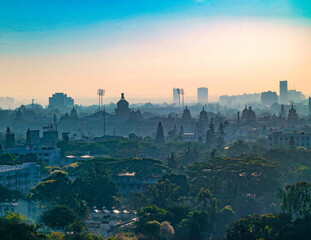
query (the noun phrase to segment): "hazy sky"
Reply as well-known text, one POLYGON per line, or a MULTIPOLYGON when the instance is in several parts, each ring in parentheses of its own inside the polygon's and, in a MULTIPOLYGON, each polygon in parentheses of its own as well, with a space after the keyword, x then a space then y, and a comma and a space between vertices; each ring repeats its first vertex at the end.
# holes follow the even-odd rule
POLYGON ((96 88, 106 88, 106 98, 119 98, 120 92, 125 92, 129 98, 167 98, 171 96, 173 86, 185 88, 186 96, 195 96, 197 87, 208 87, 210 95, 235 94, 273 90, 278 92, 278 80, 289 80, 289 87, 301 90, 307 94, 311 93, 311 1, 295 0, 137 0, 103 0, 99 1, 59 0, 1 0, 0 5, 0 96, 12 96, 16 98, 27 98, 46 99, 54 92, 65 92, 75 98, 96 98, 96 88))

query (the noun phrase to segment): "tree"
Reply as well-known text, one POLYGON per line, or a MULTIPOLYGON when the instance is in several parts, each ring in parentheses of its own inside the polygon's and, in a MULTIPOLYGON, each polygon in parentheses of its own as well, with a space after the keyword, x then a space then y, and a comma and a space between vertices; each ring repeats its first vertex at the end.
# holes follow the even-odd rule
POLYGON ((226 154, 230 157, 241 157, 245 156, 245 155, 250 153, 250 147, 241 140, 239 140, 232 145, 234 146, 229 147, 226 154))
POLYGON ((232 223, 230 227, 226 229, 225 239, 230 240, 254 240, 261 239, 274 240, 297 239, 290 237, 292 228, 291 223, 291 219, 287 215, 283 215, 263 214, 265 215, 253 214, 255 215, 250 215, 237 221, 232 223))
POLYGON ((99 163, 95 163, 95 165, 87 171, 85 175, 75 180, 73 187, 77 194, 81 199, 86 201, 89 207, 91 208, 95 206, 98 208, 107 207, 105 208, 111 209, 115 206, 119 206, 120 202, 119 198, 118 198, 120 194, 117 185, 113 183, 105 168, 99 163))
POLYGON ((157 128, 156 139, 156 143, 159 144, 163 144, 164 142, 164 133, 163 129, 162 124, 160 121, 157 128))
POLYGON ((56 205, 56 206, 44 212, 41 216, 41 220, 45 225, 50 227, 53 228, 63 228, 73 223, 76 219, 77 218, 75 214, 72 210, 65 206, 56 205))
POLYGON ((144 227, 144 231, 143 234, 147 236, 149 240, 156 240, 160 239, 160 234, 161 224, 157 221, 150 221, 146 223, 144 227))
POLYGON ((0 200, 1 202, 6 200, 21 199, 25 197, 23 193, 19 191, 15 190, 11 190, 1 185, 0 186, 0 200))
POLYGON ((166 240, 171 240, 174 236, 175 233, 174 229, 169 222, 165 221, 161 223, 160 232, 161 239, 166 240))
POLYGON ((169 157, 168 160, 168 167, 174 170, 178 169, 177 168, 177 162, 175 156, 173 152, 171 152, 169 157))
POLYGON ((148 198, 142 193, 140 192, 131 192, 129 195, 127 202, 128 205, 130 209, 132 209, 137 210, 142 208, 148 206, 149 202, 148 198))
POLYGON ((165 210, 154 205, 150 206, 138 211, 137 214, 139 218, 139 219, 137 222, 137 229, 135 229, 139 232, 143 232, 145 224, 151 221, 155 221, 162 222, 166 220, 166 212, 165 210))
POLYGON ((5 216, 0 218, 0 240, 42 240, 46 239, 45 235, 38 232, 38 227, 35 225, 31 224, 27 224, 25 221, 26 218, 18 213, 14 213, 10 212, 5 216))
POLYGON ((280 190, 277 197, 280 201, 282 210, 286 213, 295 218, 299 218, 304 219, 311 217, 311 184, 306 182, 299 182, 293 185, 289 185, 285 186, 285 188, 280 190))
POLYGON ((178 197, 179 188, 176 184, 172 183, 168 180, 163 180, 153 185, 149 185, 148 189, 147 190, 147 194, 151 199, 154 204, 160 207, 167 207, 174 202, 177 201, 178 197))
POLYGON ((4 154, 0 155, 0 165, 14 165, 21 164, 21 162, 20 161, 16 159, 15 155, 11 154, 4 154))

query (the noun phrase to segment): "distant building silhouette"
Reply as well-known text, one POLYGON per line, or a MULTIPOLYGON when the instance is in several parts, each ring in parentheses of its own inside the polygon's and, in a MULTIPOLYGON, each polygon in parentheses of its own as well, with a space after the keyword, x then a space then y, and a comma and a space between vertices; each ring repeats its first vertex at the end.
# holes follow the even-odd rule
POLYGON ((202 87, 200 88, 198 88, 197 91, 197 102, 200 104, 207 104, 208 102, 208 88, 202 87))
POLYGON ((309 111, 309 115, 311 116, 311 97, 309 97, 308 107, 309 111))
POLYGON ((288 90, 288 102, 300 103, 301 102, 305 100, 305 95, 301 93, 303 92, 299 91, 293 90, 288 90))
POLYGON ((6 148, 13 148, 15 144, 15 136, 11 131, 9 127, 7 127, 6 134, 6 148))
POLYGON ((58 109, 69 108, 74 106, 74 99, 70 97, 67 96, 67 94, 61 93, 56 93, 52 95, 53 96, 49 98, 49 108, 54 109, 58 109))
POLYGON ((288 103, 288 84, 286 80, 284 81, 280 81, 280 99, 279 103, 282 104, 283 104, 287 105, 288 103))
POLYGON ((38 130, 32 130, 28 129, 26 133, 26 145, 29 146, 39 146, 40 144, 40 131, 38 130))
POLYGON ((128 101, 125 100, 124 93, 121 93, 121 98, 118 102, 117 104, 117 108, 115 110, 115 115, 116 117, 124 120, 128 120, 129 119, 130 111, 129 105, 128 101))
POLYGON ((180 98, 179 89, 177 88, 173 88, 173 103, 174 105, 179 107, 180 103, 180 98))
POLYGON ((156 143, 161 144, 165 143, 164 142, 164 132, 163 127, 161 122, 160 121, 157 128, 156 139, 156 143))
POLYGON ((292 107, 289 111, 288 116, 288 121, 290 122, 294 122, 298 120, 298 115, 295 109, 294 108, 293 104, 292 107))
POLYGON ((276 103, 278 103, 278 97, 276 92, 273 92, 269 91, 267 92, 262 92, 261 95, 261 102, 262 106, 270 106, 276 103))

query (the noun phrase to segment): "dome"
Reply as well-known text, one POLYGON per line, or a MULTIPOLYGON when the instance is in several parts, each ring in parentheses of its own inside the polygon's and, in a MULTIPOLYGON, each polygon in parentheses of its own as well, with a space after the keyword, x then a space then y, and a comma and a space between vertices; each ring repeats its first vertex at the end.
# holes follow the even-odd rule
POLYGON ((208 115, 204 108, 204 106, 202 110, 200 113, 199 119, 202 120, 208 119, 208 115))
POLYGON ((117 106, 119 108, 123 109, 124 108, 128 108, 129 106, 128 100, 127 102, 124 97, 124 93, 121 93, 121 99, 118 101, 117 106))
POLYGON ((121 93, 121 98, 118 102, 117 104, 117 108, 115 110, 115 115, 118 117, 122 117, 120 118, 126 119, 128 118, 130 113, 129 104, 125 99, 124 97, 124 93, 121 93))
POLYGON ((78 117, 77 110, 73 107, 72 111, 71 109, 70 117, 73 118, 77 118, 78 117))

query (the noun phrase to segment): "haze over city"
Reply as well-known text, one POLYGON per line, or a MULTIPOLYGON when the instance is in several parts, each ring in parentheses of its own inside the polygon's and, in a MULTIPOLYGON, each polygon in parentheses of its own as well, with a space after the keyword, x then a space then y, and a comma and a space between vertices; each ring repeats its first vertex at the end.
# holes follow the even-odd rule
POLYGON ((210 89, 210 94, 217 101, 217 96, 259 92, 270 90, 278 91, 278 80, 289 80, 291 88, 304 89, 306 94, 310 93, 311 86, 309 66, 311 61, 311 34, 310 3, 306 1, 243 1, 233 2, 228 0, 214 1, 132 1, 131 5, 123 1, 110 2, 104 1, 93 1, 89 4, 84 1, 48 2, 35 1, 35 5, 21 1, 11 1, 2 3, 0 25, 0 77, 2 85, 0 95, 30 100, 34 98, 40 103, 47 104, 47 97, 56 92, 65 92, 77 99, 81 99, 80 104, 96 104, 96 88, 106 88, 106 100, 118 100, 120 92, 126 92, 129 98, 134 98, 134 102, 145 101, 161 102, 169 101, 173 87, 184 87, 188 101, 194 101, 197 87, 206 86, 210 89))
POLYGON ((311 0, 70 0, 1 0, 0 7, 0 240, 310 240, 311 210, 311 0))

